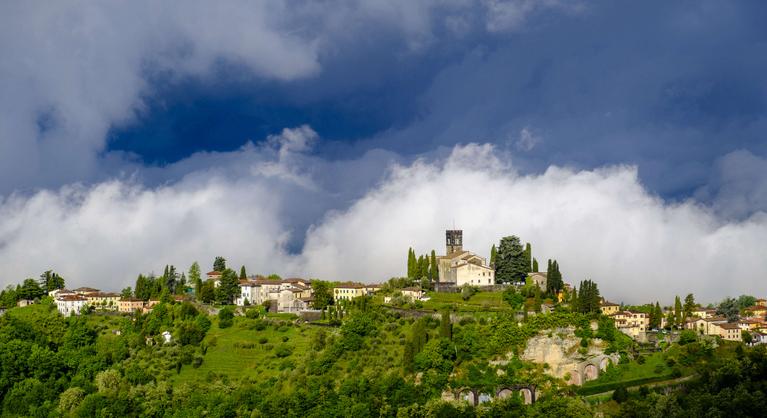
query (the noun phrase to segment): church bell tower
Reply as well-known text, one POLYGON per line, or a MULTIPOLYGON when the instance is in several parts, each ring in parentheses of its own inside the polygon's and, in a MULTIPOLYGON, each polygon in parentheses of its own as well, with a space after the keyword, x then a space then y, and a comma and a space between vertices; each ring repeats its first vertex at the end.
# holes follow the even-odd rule
POLYGON ((449 254, 462 251, 462 230, 446 230, 446 255, 449 254))

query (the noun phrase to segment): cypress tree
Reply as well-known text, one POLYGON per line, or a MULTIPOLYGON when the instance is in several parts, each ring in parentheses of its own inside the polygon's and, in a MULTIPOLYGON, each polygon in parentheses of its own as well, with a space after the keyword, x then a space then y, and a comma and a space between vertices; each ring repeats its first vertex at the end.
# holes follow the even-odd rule
POLYGON ((526 273, 528 273, 532 271, 532 254, 531 245, 530 243, 526 243, 524 253, 524 260, 526 267, 526 273))
POLYGON ((679 325, 683 324, 684 321, 683 316, 683 308, 679 297, 678 294, 675 298, 675 303, 674 307, 675 319, 676 324, 679 325))
POLYGON ((246 269, 244 265, 242 266, 241 267, 239 279, 242 280, 246 280, 247 278, 246 269))
POLYGON ((495 245, 494 243, 491 247, 490 254, 490 266, 493 267, 495 266, 497 254, 497 250, 495 245))
POLYGON ((410 278, 415 278, 417 273, 416 270, 416 259, 414 251, 411 246, 408 251, 407 273, 407 277, 410 278))
POLYGON ((439 280, 439 271, 435 250, 431 250, 431 259, 430 276, 430 280, 434 282, 438 282, 439 280))
POLYGON ((452 326, 450 318, 450 314, 448 310, 443 310, 440 325, 440 337, 450 340, 452 339, 452 326))
POLYGON ((533 258, 532 265, 532 272, 538 272, 539 268, 537 259, 535 258, 533 258))

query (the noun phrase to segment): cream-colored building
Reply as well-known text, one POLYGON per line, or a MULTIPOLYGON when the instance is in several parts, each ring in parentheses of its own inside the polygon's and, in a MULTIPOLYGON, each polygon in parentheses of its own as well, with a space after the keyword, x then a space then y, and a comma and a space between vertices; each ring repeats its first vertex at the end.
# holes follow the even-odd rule
POLYGON ((712 331, 713 335, 719 335, 723 339, 729 341, 742 341, 742 331, 738 324, 734 323, 729 323, 725 322, 723 323, 714 323, 710 325, 712 331))
POLYGON ((620 309, 620 305, 614 303, 608 302, 602 302, 600 305, 600 309, 603 315, 612 315, 619 312, 620 309))
POLYGON ((649 327, 649 315, 643 312, 625 311, 620 311, 610 316, 615 322, 616 328, 622 332, 634 338, 647 331, 649 327))
POLYGON ((87 299, 81 295, 62 295, 57 298, 56 301, 57 308, 59 313, 64 316, 79 315, 83 310, 87 308, 87 299))
POLYGON ((446 255, 437 257, 439 273, 439 282, 454 283, 459 287, 464 285, 481 286, 495 285, 495 269, 488 265, 486 259, 472 252, 463 250, 462 245, 462 231, 458 230, 446 230, 446 255))
POLYGON ((698 307, 694 309, 693 308, 692 312, 692 316, 705 319, 710 318, 716 316, 716 309, 698 307))
POLYGON ((529 282, 539 287, 540 290, 545 292, 547 289, 547 272, 532 272, 527 275, 529 282))
POLYGON ((411 300, 417 300, 423 297, 425 293, 424 291, 419 288, 413 287, 408 287, 410 288, 405 288, 401 289, 402 296, 411 300))
POLYGON ((93 306, 95 309, 111 311, 116 311, 121 297, 118 293, 111 293, 99 292, 97 293, 90 293, 85 295, 88 305, 93 306))
POLYGON ((100 292, 100 290, 95 288, 85 287, 81 287, 73 290, 76 294, 88 296, 86 295, 96 293, 100 292))

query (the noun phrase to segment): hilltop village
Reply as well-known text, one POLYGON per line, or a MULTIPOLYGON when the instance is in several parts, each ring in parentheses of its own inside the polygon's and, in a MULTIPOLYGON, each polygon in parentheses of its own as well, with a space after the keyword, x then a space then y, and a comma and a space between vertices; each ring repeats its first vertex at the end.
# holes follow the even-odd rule
MULTIPOLYGON (((235 415, 282 413, 281 392, 308 397, 320 391, 352 391, 341 382, 362 376, 359 385, 384 384, 373 391, 381 416, 501 416, 515 410, 511 416, 550 416, 558 407, 570 412, 562 416, 624 415, 629 401, 647 399, 652 389, 663 397, 682 385, 701 385, 699 364, 712 364, 713 357, 733 362, 746 348, 762 354, 767 343, 767 300, 745 295, 702 307, 690 293, 668 307, 654 301, 632 307, 608 301, 600 293, 596 281, 567 281, 556 259, 549 259, 543 272, 531 248, 515 236, 504 237, 490 249, 490 259, 463 248, 463 230, 446 230, 444 254, 407 252, 407 275, 376 283, 338 282, 248 274, 244 265, 237 271, 227 267, 225 257, 215 257, 211 271, 203 273, 198 262, 180 274, 174 266, 166 266, 161 276, 139 275, 134 286, 110 292, 91 287, 66 288, 65 279, 51 270, 0 292, 0 340, 23 351, 47 350, 57 371, 51 375, 24 359, 26 372, 0 379, 0 391, 8 401, 4 411, 32 415, 26 396, 41 396, 35 402, 66 416, 92 416, 112 408, 103 404, 129 398, 131 391, 154 391, 160 383, 189 390, 210 381, 228 392, 263 382, 261 398, 248 400, 243 411, 232 406, 235 415), (388 400, 392 390, 384 385, 400 385, 410 391, 398 401, 388 400), (29 390, 52 379, 58 379, 50 392, 29 390), (74 346, 67 346, 70 331, 87 335, 74 346), (37 329, 36 339, 18 339, 24 329, 37 329), (75 356, 81 363, 64 362, 65 356, 75 356)), ((197 415, 219 407, 214 399, 201 394, 186 413, 197 415)), ((324 416, 331 407, 316 400, 290 409, 324 416)), ((330 403, 347 416, 359 394, 345 395, 330 403)), ((148 405, 125 406, 126 414, 146 414, 148 405)), ((173 391, 157 396, 175 403, 173 391)))

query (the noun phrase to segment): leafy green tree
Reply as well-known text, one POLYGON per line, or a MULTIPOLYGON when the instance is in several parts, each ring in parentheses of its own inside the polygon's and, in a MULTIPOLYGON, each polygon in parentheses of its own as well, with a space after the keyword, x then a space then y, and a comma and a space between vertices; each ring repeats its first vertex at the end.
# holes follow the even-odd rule
POLYGON ((200 266, 196 260, 190 267, 188 272, 189 280, 194 287, 196 296, 199 297, 201 292, 202 282, 200 266))
POLYGON ((620 404, 621 403, 625 402, 629 399, 629 395, 627 389, 622 385, 620 386, 614 390, 612 397, 613 400, 620 404))
POLYGON ((199 300, 204 303, 212 303, 215 299, 216 294, 215 291, 215 286, 213 281, 209 280, 203 282, 199 296, 199 300))
POLYGON ((684 318, 688 318, 692 317, 692 313, 696 306, 694 295, 691 293, 685 297, 684 302, 683 308, 684 314, 684 318))
POLYGON ((737 302, 738 309, 742 310, 745 308, 749 307, 754 306, 756 302, 756 298, 754 296, 746 295, 742 295, 738 297, 737 302))
POLYGON ((721 301, 717 308, 716 314, 726 316, 728 322, 736 322, 739 318, 739 311, 740 311, 738 303, 735 299, 728 297, 721 301))
POLYGON ((233 323, 234 315, 234 311, 232 307, 225 307, 218 311, 218 317, 219 321, 218 326, 222 329, 231 327, 233 323))
POLYGON ((55 272, 51 270, 48 270, 40 275, 42 286, 46 293, 54 290, 61 289, 65 287, 65 282, 64 278, 59 275, 55 272))
POLYGON ((752 334, 748 331, 746 330, 742 330, 741 333, 742 341, 746 344, 750 344, 753 342, 753 338, 752 334))
POLYGON ((525 280, 530 267, 525 258, 525 251, 520 242, 518 236, 509 236, 501 239, 496 258, 496 281, 503 283, 507 283, 525 280))
POLYGON ((516 291, 515 287, 508 287, 503 293, 502 297, 512 308, 516 310, 520 309, 525 301, 524 296, 516 291))
POLYGON ((324 310, 327 306, 331 305, 333 300, 332 291, 328 282, 323 281, 319 280, 312 280, 311 284, 313 291, 312 293, 313 295, 312 307, 315 309, 324 310))
POLYGON ((225 269, 222 274, 219 285, 216 289, 216 299, 219 304, 231 304, 236 296, 239 292, 239 279, 236 273, 230 269, 225 269))
POLYGON ((121 298, 125 299, 129 299, 133 297, 133 292, 131 287, 127 287, 121 290, 121 298))
POLYGON ((17 292, 18 298, 32 300, 40 298, 46 295, 47 292, 44 290, 36 280, 29 278, 24 280, 23 284, 17 292))
POLYGON ((226 260, 225 258, 221 256, 216 256, 214 262, 213 267, 213 271, 219 272, 223 272, 227 269, 226 264, 226 260))

